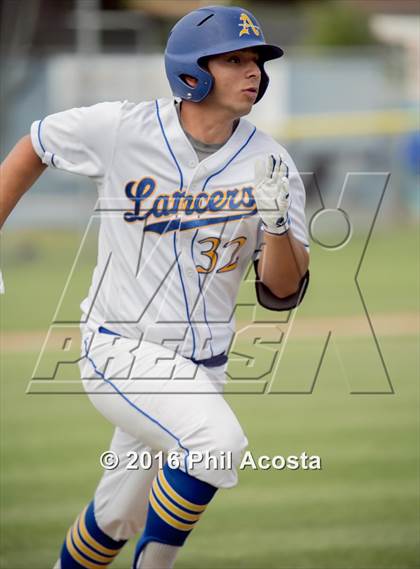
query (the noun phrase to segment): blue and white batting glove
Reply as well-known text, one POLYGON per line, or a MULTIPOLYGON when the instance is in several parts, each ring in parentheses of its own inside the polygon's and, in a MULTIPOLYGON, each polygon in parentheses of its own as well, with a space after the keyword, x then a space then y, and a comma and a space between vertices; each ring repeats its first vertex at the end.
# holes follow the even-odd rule
POLYGON ((265 231, 273 234, 282 235, 288 231, 290 224, 288 212, 291 204, 291 198, 289 188, 289 168, 281 156, 268 155, 265 159, 258 159, 255 163, 255 180, 254 197, 265 231))

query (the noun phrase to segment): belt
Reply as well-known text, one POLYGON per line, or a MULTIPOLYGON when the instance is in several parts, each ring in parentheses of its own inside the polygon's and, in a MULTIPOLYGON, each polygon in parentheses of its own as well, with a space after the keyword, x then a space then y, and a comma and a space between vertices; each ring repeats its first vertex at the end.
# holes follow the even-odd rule
POLYGON ((228 359, 227 355, 223 352, 221 353, 216 355, 209 358, 202 359, 200 360, 195 360, 197 359, 191 357, 186 359, 189 359, 198 365, 203 365, 206 367, 215 367, 223 365, 228 361, 228 359))
MULTIPOLYGON (((203 365, 206 367, 215 367, 223 365, 228 361, 227 355, 223 352, 209 358, 201 359, 196 359, 192 357, 187 358, 197 365, 203 365)), ((117 336, 121 336, 121 335, 108 329, 101 325, 98 329, 99 333, 117 336)))

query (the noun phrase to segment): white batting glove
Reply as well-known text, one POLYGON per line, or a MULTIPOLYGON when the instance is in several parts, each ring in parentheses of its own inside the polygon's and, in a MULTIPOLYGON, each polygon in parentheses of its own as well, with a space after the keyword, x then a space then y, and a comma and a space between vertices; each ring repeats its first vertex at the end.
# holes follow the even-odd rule
POLYGON ((4 294, 5 293, 5 289, 3 279, 1 269, 0 272, 0 294, 4 294))
POLYGON ((291 198, 289 190, 289 168, 280 155, 270 155, 263 159, 258 159, 255 163, 255 181, 254 198, 256 202, 257 208, 264 225, 264 230, 270 233, 281 235, 288 231, 290 222, 288 213, 291 203, 291 198))

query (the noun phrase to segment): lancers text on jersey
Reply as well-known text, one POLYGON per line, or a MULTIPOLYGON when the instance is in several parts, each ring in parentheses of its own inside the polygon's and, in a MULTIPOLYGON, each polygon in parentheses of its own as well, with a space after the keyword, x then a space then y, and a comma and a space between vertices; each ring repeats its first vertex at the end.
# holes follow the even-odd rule
POLYGON ((145 177, 138 181, 131 181, 126 184, 125 189, 126 196, 135 203, 132 211, 123 213, 126 222, 143 221, 150 217, 159 218, 176 215, 182 212, 186 216, 196 216, 194 219, 173 219, 151 223, 150 222, 145 226, 144 231, 163 233, 176 230, 184 230, 211 225, 217 223, 233 221, 245 217, 255 215, 257 211, 252 186, 245 186, 241 188, 227 189, 220 189, 209 193, 202 191, 196 195, 189 194, 185 191, 176 191, 171 194, 160 194, 151 199, 156 187, 156 182, 151 177, 145 177), (202 218, 198 219, 196 214, 209 214, 224 212, 226 214, 222 216, 202 218))

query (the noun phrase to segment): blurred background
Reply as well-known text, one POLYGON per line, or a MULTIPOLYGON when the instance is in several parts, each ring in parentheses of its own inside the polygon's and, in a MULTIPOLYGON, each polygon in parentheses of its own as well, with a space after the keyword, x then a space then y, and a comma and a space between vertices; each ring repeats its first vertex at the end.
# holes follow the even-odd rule
MULTIPOLYGON (((415 220, 420 210, 417 196, 419 167, 419 27, 418 4, 415 0, 335 0, 302 1, 285 0, 268 2, 243 2, 243 6, 256 12, 268 40, 282 46, 286 53, 285 58, 267 64, 271 81, 270 90, 251 115, 251 121, 287 145, 301 172, 314 172, 324 196, 335 195, 342 185, 347 172, 392 172, 393 199, 388 198, 383 206, 407 221, 415 220)), ((103 100, 145 100, 170 94, 165 74, 162 55, 170 28, 185 12, 207 3, 198 1, 90 0, 69 1, 37 0, 22 2, 2 0, 2 64, 1 89, 2 155, 8 152, 18 138, 28 132, 31 122, 48 114, 76 106, 90 105, 103 100)), ((34 195, 26 197, 28 208, 20 207, 9 221, 10 227, 50 225, 66 226, 85 225, 90 213, 84 181, 55 173, 34 195)), ((369 200, 369 190, 361 182, 352 194, 363 212, 364 200, 369 200)), ((312 183, 307 183, 308 202, 315 191, 312 183)))
MULTIPOLYGON (((241 421, 255 455, 312 453, 322 456, 323 468, 320 472, 244 471, 235 491, 221 493, 183 551, 177 568, 369 569, 408 569, 420 567, 418 458, 419 454, 419 323, 420 17, 418 0, 275 0, 234 2, 252 11, 261 23, 267 40, 283 47, 286 56, 265 66, 271 79, 269 90, 248 118, 286 146, 299 168, 307 191, 307 218, 311 233, 311 283, 305 301, 294 316, 269 312, 256 306, 253 269, 245 279, 237 302, 238 336, 231 348, 229 401, 241 421), (349 217, 352 233, 348 234, 342 217, 315 215, 323 209, 337 213, 339 204, 349 217)), ((107 447, 112 429, 91 407, 78 382, 78 341, 65 348, 45 339, 52 322, 78 322, 80 301, 86 295, 96 257, 96 222, 87 228, 97 195, 89 180, 49 170, 22 199, 2 230, 0 254, 7 294, 0 299, 1 349, 1 568, 9 569, 52 567, 67 527, 91 496, 101 472, 97 458, 107 447), (32 380, 35 369, 41 378, 54 377, 53 388, 32 380), (66 362, 56 371, 57 358, 66 362)), ((201 5, 229 2, 182 0, 1 0, 1 68, 0 85, 1 157, 5 156, 34 120, 68 108, 119 99, 138 101, 170 95, 164 71, 163 52, 168 32, 179 17, 201 5)), ((132 547, 130 543, 114 565, 128 568, 132 547)))

